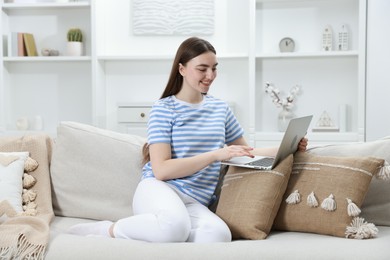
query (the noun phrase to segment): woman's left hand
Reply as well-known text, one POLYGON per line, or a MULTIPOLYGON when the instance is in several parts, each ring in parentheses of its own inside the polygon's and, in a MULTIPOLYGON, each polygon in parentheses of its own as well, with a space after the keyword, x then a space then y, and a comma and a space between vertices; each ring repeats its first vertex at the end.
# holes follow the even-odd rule
POLYGON ((308 143, 308 139, 304 137, 304 138, 301 139, 298 145, 298 151, 305 152, 307 148, 308 143))

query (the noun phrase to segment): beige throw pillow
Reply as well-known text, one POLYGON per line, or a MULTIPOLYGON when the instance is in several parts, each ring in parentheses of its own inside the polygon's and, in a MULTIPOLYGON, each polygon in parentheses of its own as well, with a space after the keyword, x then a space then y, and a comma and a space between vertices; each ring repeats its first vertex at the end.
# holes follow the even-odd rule
POLYGON ((269 233, 283 196, 290 176, 293 159, 293 155, 290 155, 272 170, 254 170, 240 167, 230 166, 222 185, 220 197, 216 212, 227 224, 231 230, 233 239, 249 239, 256 240, 265 239, 269 233))
POLYGON ((134 191, 141 177, 142 147, 146 140, 135 135, 122 134, 75 122, 62 122, 57 129, 57 137, 54 144, 51 168, 53 206, 55 214, 61 216, 87 218, 101 220, 115 220, 132 215, 132 202, 134 191))
POLYGON ((278 230, 295 231, 323 234, 341 237, 346 237, 346 229, 351 223, 354 217, 359 216, 359 210, 363 202, 372 178, 384 164, 384 160, 370 157, 336 157, 318 156, 308 153, 296 153, 294 161, 293 167, 288 186, 274 224, 274 228, 278 230))

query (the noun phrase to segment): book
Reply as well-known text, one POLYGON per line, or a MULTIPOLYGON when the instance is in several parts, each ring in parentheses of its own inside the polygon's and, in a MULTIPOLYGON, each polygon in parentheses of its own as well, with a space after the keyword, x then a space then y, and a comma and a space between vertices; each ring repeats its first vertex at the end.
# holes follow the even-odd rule
POLYGON ((24 41, 24 37, 23 33, 18 32, 17 35, 17 45, 18 43, 17 52, 18 50, 17 56, 25 56, 27 55, 25 46, 24 41))
POLYGON ((23 35, 24 43, 26 50, 27 56, 38 56, 38 52, 37 51, 35 42, 33 34, 29 33, 24 33, 23 35))
POLYGON ((8 53, 10 57, 22 56, 26 56, 26 51, 24 43, 24 38, 23 33, 19 32, 11 32, 10 37, 9 35, 9 40, 8 44, 9 48, 8 49, 8 53))
POLYGON ((18 52, 18 33, 16 32, 11 32, 8 38, 8 56, 11 57, 17 56, 18 52))

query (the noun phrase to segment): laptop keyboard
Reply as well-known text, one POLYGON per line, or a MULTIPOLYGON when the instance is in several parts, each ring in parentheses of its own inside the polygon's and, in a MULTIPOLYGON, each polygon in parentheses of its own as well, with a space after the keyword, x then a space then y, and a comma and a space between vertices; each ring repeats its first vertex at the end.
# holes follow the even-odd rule
POLYGON ((264 158, 248 163, 250 165, 266 167, 272 166, 273 162, 274 162, 274 158, 270 157, 265 157, 267 158, 264 158))

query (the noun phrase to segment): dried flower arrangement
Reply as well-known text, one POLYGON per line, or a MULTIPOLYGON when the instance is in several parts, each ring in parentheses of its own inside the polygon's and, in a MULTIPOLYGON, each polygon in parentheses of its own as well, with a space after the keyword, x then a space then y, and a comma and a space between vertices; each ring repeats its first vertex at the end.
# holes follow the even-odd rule
POLYGON ((299 93, 301 89, 302 88, 298 85, 293 86, 290 90, 290 91, 289 95, 285 98, 281 98, 280 94, 280 90, 273 85, 273 83, 266 82, 265 92, 272 98, 272 102, 278 107, 282 107, 284 111, 285 110, 290 110, 294 107, 293 101, 294 103, 295 98, 299 93))

